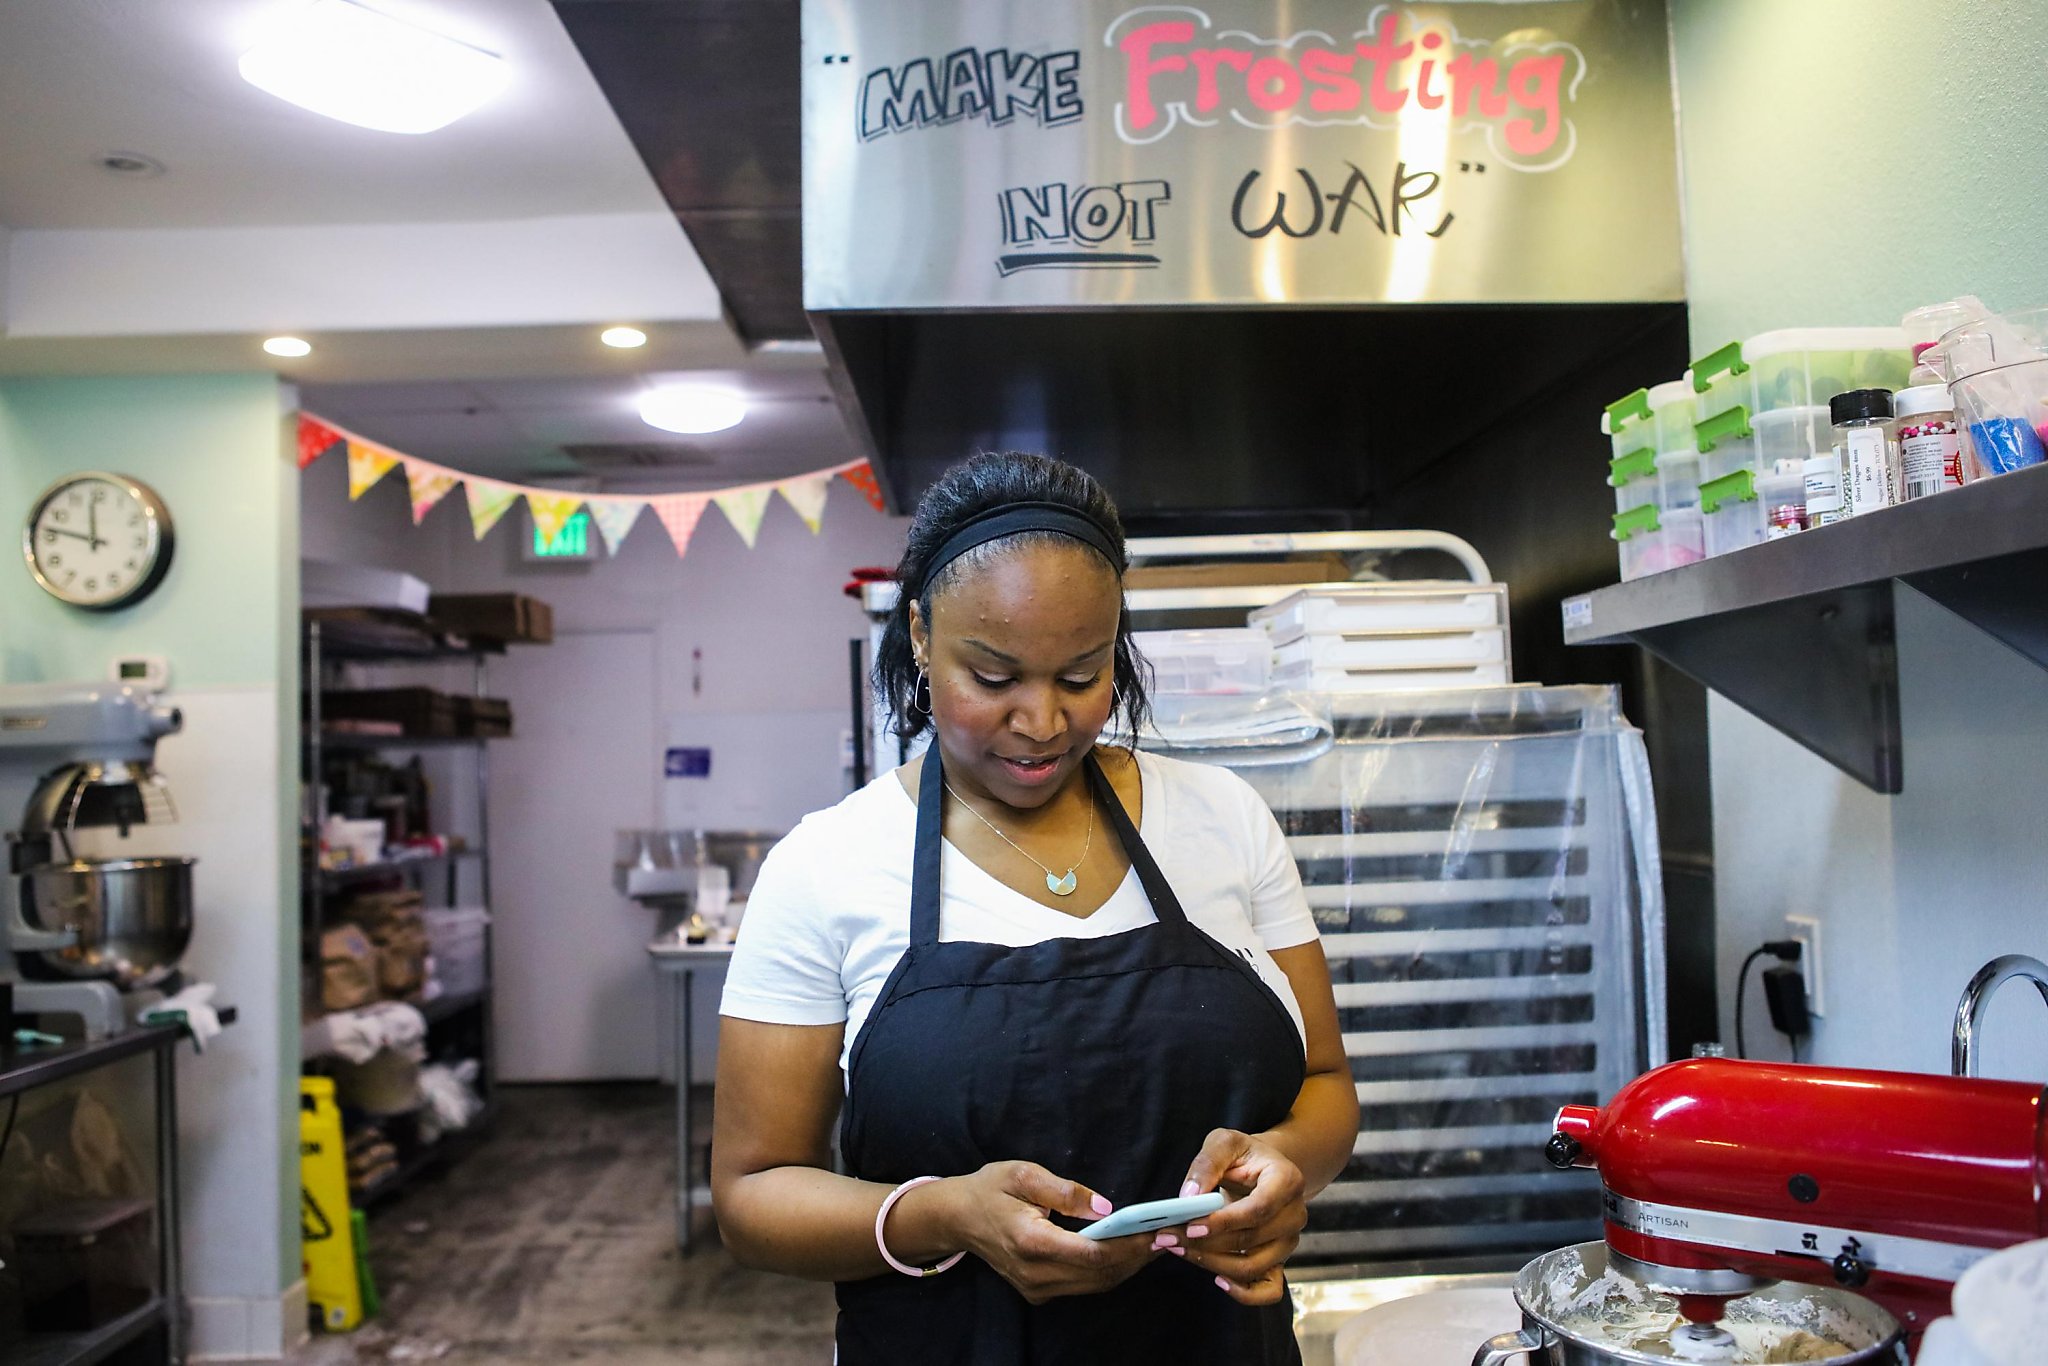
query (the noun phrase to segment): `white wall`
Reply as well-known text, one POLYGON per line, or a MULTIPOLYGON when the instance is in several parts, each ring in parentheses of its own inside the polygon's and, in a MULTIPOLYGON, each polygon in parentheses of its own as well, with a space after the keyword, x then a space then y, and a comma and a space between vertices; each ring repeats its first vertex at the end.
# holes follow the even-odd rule
MULTIPOLYGON (((1674 0, 1673 19, 1685 179, 1689 297, 1695 355, 1739 337, 1786 326, 1891 323, 1915 305, 1971 291, 2006 309, 2048 304, 2048 260, 2031 247, 2048 152, 2037 131, 2048 123, 2048 33, 2019 7, 1941 0, 1906 7, 1833 0, 1674 0)), ((1758 941, 1781 936, 1788 910, 1820 915, 1827 1015, 1815 1030, 1815 1061, 1946 1072, 1951 1012, 1973 969, 2000 952, 2048 957, 2048 842, 2039 835, 2042 775, 2048 772, 2048 674, 1905 589, 1897 606, 1906 790, 1894 799, 1873 794, 1719 696, 1710 709, 1723 1037, 1729 1037, 1735 968, 1758 941)), ((2048 1018, 2034 992, 2010 986, 1987 1018, 1986 1074, 2048 1078, 2048 1018)), ((1752 986, 1747 1022, 1756 1052, 1784 1057, 1752 986)))

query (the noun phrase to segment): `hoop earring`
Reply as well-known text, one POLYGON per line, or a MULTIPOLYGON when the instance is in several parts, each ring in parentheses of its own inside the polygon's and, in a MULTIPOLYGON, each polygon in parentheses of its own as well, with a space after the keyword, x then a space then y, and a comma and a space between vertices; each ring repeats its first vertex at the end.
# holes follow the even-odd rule
POLYGON ((912 709, 928 715, 932 714, 931 696, 925 669, 920 668, 914 683, 911 703, 912 709), (924 694, 924 701, 920 703, 917 695, 921 689, 924 694))

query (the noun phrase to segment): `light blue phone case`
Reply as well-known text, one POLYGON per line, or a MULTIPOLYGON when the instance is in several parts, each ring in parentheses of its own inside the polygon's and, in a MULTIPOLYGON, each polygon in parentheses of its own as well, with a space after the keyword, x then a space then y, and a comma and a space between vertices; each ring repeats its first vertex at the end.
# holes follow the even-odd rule
POLYGON ((1081 1236, 1094 1240, 1102 1240, 1174 1226, 1221 1209, 1228 1201, 1220 1191, 1201 1195, 1140 1203, 1122 1208, 1078 1231, 1081 1236))

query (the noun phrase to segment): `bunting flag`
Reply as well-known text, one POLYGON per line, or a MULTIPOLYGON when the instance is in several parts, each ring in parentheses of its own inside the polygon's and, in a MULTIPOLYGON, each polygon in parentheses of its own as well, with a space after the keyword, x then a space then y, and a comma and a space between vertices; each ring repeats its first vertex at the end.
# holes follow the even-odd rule
POLYGON ((712 499, 731 523, 749 549, 754 547, 772 488, 768 485, 751 485, 713 494, 712 499))
POLYGON ((750 549, 755 546, 768 504, 779 492, 815 534, 821 530, 823 510, 834 477, 846 477, 878 511, 885 507, 871 464, 859 459, 778 480, 686 493, 591 497, 475 476, 398 452, 302 411, 297 426, 299 469, 304 470, 337 444, 347 447, 350 501, 357 500, 395 467, 404 464, 413 519, 416 525, 459 484, 463 485, 475 539, 481 542, 520 497, 526 498, 536 529, 546 544, 552 544, 579 508, 586 509, 611 554, 616 554, 644 508, 653 507, 679 557, 684 554, 707 506, 715 502, 750 549))
POLYGON ((326 424, 302 414, 298 426, 298 469, 304 470, 329 449, 346 438, 326 424))
POLYGON ((586 507, 605 542, 608 553, 615 556, 642 511, 647 505, 646 500, 621 498, 591 498, 586 503, 586 507))
POLYGON ((830 475, 816 475, 784 481, 776 486, 784 498, 795 509, 814 535, 820 531, 823 511, 831 480, 830 475))
POLYGON ((474 537, 479 542, 493 528, 522 493, 520 487, 472 476, 464 476, 465 491, 472 522, 474 537))
POLYGON ((352 439, 348 441, 349 495, 351 501, 357 500, 399 463, 398 454, 370 444, 352 439))
POLYGON ((859 490, 868 503, 877 511, 885 511, 883 495, 871 464, 865 460, 841 471, 840 475, 859 490))
POLYGON ((710 500, 707 494, 675 494, 652 498, 649 503, 666 530, 679 558, 685 554, 693 532, 710 500))
POLYGON ((585 502, 582 496, 573 494, 545 493, 528 488, 525 497, 542 547, 552 546, 563 528, 585 502))
POLYGON ((428 462, 402 457, 408 484, 414 524, 419 526, 427 513, 461 480, 461 476, 455 472, 428 462))

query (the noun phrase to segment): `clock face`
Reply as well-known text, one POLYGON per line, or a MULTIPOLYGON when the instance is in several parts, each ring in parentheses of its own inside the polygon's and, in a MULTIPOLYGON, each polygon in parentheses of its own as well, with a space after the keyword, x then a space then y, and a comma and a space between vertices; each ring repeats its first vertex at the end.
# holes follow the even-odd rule
POLYGON ((162 501, 145 485, 124 476, 94 472, 69 476, 48 489, 32 508, 24 535, 24 550, 30 570, 44 589, 68 604, 90 610, 109 610, 135 603, 156 587, 169 567, 173 544, 170 516, 162 501))

